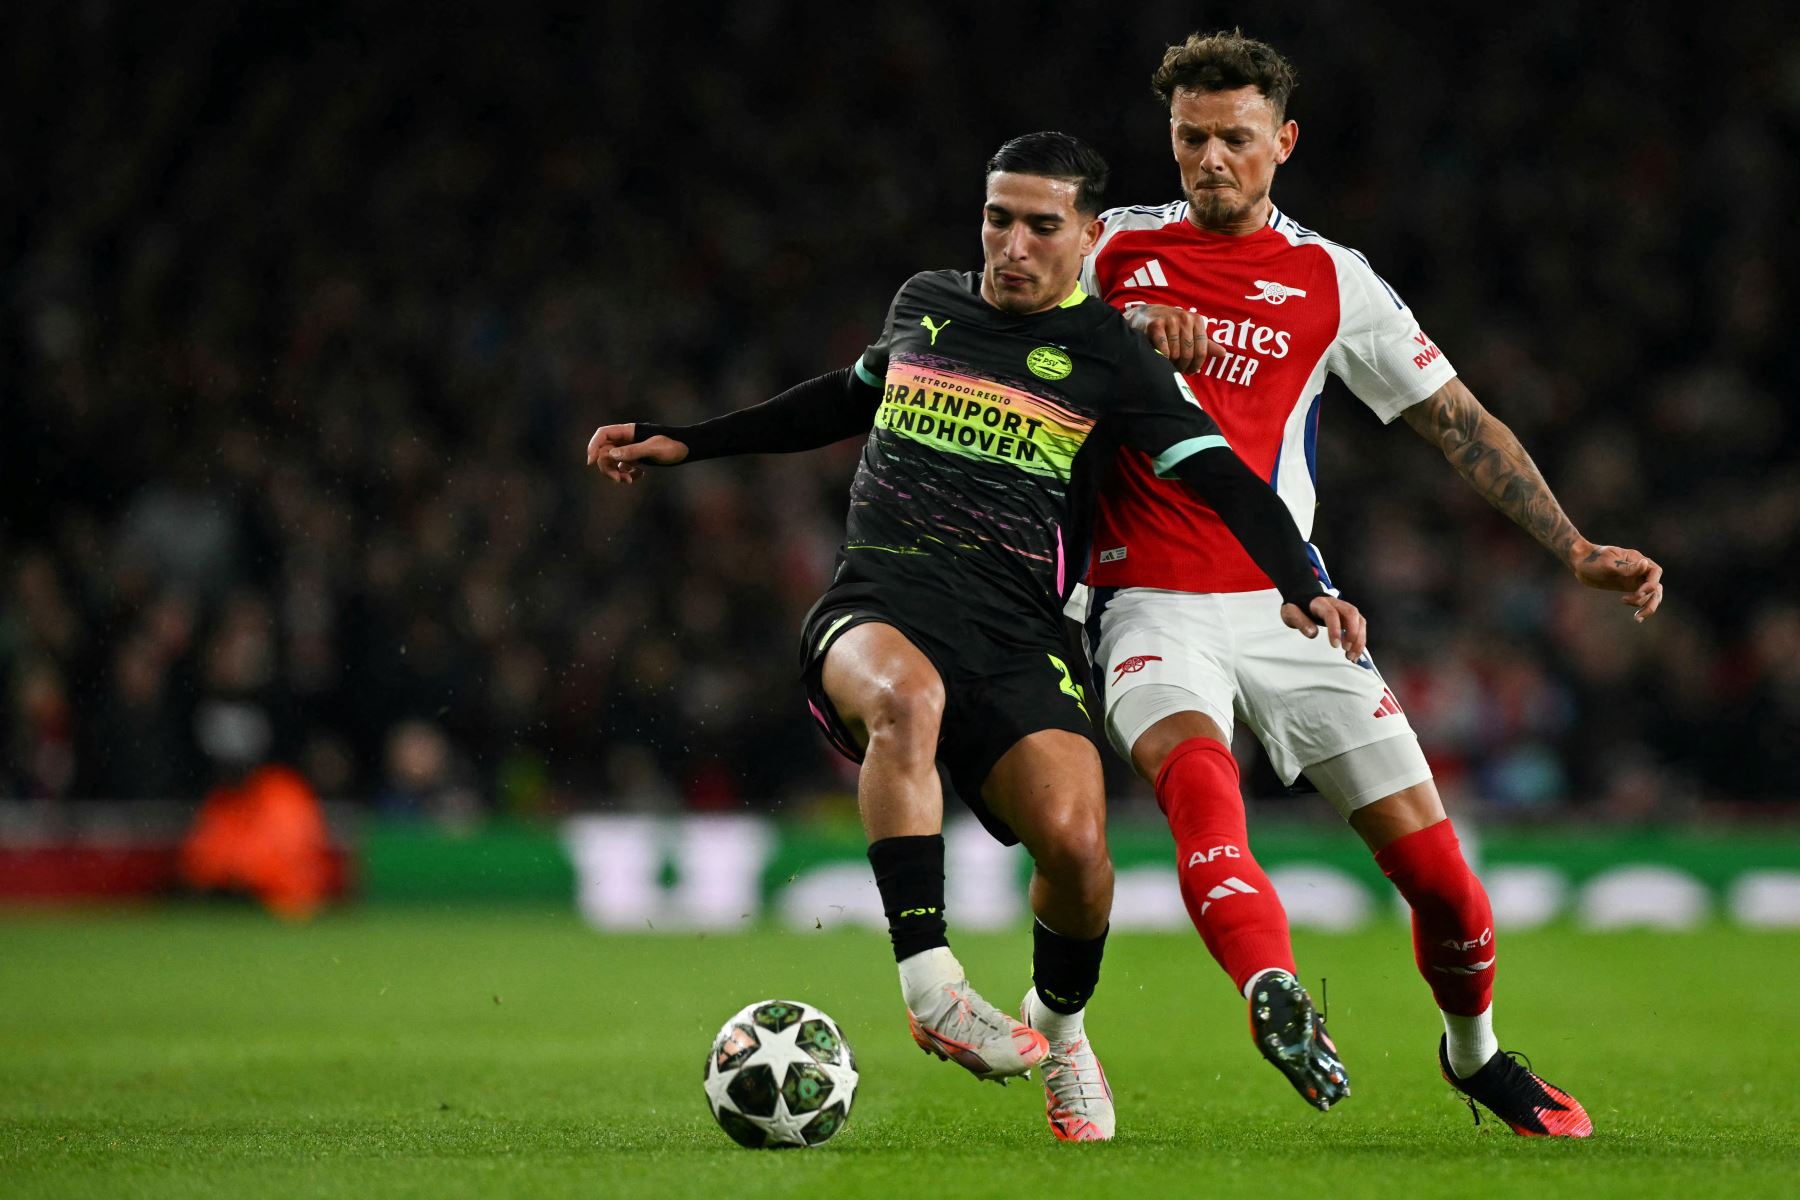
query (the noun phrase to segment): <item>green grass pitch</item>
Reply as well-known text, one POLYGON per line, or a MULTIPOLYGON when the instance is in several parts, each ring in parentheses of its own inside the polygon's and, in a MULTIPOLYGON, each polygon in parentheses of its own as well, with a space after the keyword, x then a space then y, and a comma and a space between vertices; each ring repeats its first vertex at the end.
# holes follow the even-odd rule
MULTIPOLYGON (((357 911, 288 929, 246 912, 183 910, 141 914, 4 916, 0 930, 0 1197, 642 1197, 1131 1196, 1578 1196, 1793 1195, 1800 1187, 1800 1114, 1792 1024, 1800 936, 1717 929, 1686 935, 1588 935, 1560 929, 1502 937, 1498 1022, 1502 1040, 1585 1101, 1599 1132, 1586 1144, 1518 1139, 1489 1119, 1479 1129, 1434 1073, 1435 1017, 1399 923, 1360 935, 1299 937, 1303 971, 1329 977, 1332 1028, 1351 1070, 1355 1095, 1330 1115, 1309 1111, 1249 1044, 1241 1006, 1194 937, 1116 936, 1089 1025, 1115 1085, 1121 1136, 1109 1146, 1061 1146, 1049 1137, 1036 1084, 994 1088, 918 1051, 907 1037, 885 939, 864 931, 601 937, 561 913, 357 911), (700 1089, 702 1062, 717 1026, 745 1002, 775 994, 811 1000, 839 1019, 858 1054, 863 1083, 849 1129, 824 1149, 778 1153, 740 1150, 712 1125, 700 1089)), ((975 984, 999 1004, 1016 1003, 1027 983, 1028 936, 958 938, 975 984)))

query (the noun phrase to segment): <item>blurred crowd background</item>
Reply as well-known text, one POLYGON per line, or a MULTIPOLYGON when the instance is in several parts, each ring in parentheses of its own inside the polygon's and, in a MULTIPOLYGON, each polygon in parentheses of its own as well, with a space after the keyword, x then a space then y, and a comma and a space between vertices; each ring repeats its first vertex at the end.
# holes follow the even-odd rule
MULTIPOLYGON (((1282 47, 1299 67, 1300 144, 1274 195, 1300 222, 1366 252, 1489 406, 1521 435, 1585 535, 1642 549, 1667 567, 1668 604, 1642 628, 1611 597, 1583 591, 1402 424, 1383 429, 1335 384, 1324 414, 1318 541, 1337 581, 1370 617, 1378 659, 1458 804, 1497 816, 1800 816, 1800 425, 1791 339, 1800 179, 1800 39, 1779 6, 1572 5, 1534 0, 1463 21, 1441 6, 1140 5, 1104 13, 1073 6, 670 6, 623 0, 561 18, 533 3, 433 8, 328 3, 140 5, 85 0, 7 5, 0 54, 6 149, 0 183, 0 799, 198 798, 222 767, 259 757, 295 764, 324 796, 440 823, 591 808, 709 809, 802 804, 852 779, 812 729, 793 672, 799 619, 828 579, 857 448, 695 466, 612 489, 581 467, 587 434, 608 420, 698 420, 848 363, 876 331, 894 288, 918 268, 976 266, 981 163, 1006 136, 1049 126, 1086 136, 1114 163, 1114 204, 1177 199, 1163 113, 1146 83, 1167 41, 1233 23, 1282 47)), ((1116 803, 1143 805, 1143 788, 1116 773, 1116 803)))

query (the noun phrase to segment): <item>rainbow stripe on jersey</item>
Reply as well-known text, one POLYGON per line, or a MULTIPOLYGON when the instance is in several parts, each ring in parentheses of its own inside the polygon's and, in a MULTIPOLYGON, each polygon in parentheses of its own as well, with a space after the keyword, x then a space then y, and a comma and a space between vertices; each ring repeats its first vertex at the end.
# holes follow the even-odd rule
POLYGON ((895 355, 889 362, 883 398, 875 418, 876 427, 947 454, 1010 466, 1033 475, 1068 481, 1074 460, 1096 422, 1022 388, 961 372, 941 359, 895 355))

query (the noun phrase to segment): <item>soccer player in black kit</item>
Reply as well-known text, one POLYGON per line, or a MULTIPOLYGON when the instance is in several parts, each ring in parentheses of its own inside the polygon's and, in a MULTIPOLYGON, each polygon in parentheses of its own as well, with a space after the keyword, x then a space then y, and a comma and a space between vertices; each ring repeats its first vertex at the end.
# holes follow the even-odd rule
POLYGON ((1082 260, 1097 240, 1106 163, 1073 136, 1041 132, 1010 140, 987 164, 982 273, 928 272, 913 276, 894 297, 881 335, 854 366, 801 384, 764 403, 686 428, 631 422, 600 427, 589 443, 587 460, 614 482, 636 483, 646 468, 735 454, 803 451, 867 433, 834 581, 804 623, 800 660, 810 708, 835 747, 862 764, 858 801, 916 1043, 984 1078, 1004 1079, 1040 1067, 1051 1130, 1061 1140, 1107 1140, 1115 1129, 1111 1092, 1083 1028, 1083 1010, 1097 983, 1114 882, 1105 840, 1102 774, 1081 663, 1070 664, 1061 608, 1085 563, 1094 489, 1120 443, 1145 451, 1163 476, 1180 479, 1206 499, 1281 591, 1283 621, 1310 638, 1320 628, 1353 659, 1363 651, 1365 625, 1355 607, 1324 593, 1286 507, 1237 457, 1166 361, 1076 283, 1082 260), (1005 843, 1023 842, 1033 859, 1034 979, 1017 1022, 972 989, 946 938, 939 762, 987 829, 1005 843))

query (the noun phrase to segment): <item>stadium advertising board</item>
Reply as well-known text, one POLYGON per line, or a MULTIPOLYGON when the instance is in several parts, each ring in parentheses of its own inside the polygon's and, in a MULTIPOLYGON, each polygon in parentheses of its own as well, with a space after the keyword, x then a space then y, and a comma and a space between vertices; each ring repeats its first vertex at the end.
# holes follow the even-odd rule
MULTIPOLYGON (((886 928, 859 832, 853 826, 783 823, 752 815, 688 816, 588 815, 564 824, 554 852, 547 842, 526 856, 517 840, 509 851, 522 865, 537 861, 544 891, 571 888, 581 914, 593 926, 611 931, 725 929, 766 920, 801 929, 854 925, 886 928)), ((1758 928, 1800 928, 1800 836, 1656 832, 1496 831, 1485 837, 1465 829, 1464 842, 1479 865, 1501 925, 1516 930, 1566 920, 1586 929, 1687 929, 1718 919, 1758 928)), ((1296 927, 1347 931, 1404 917, 1404 910, 1360 845, 1340 829, 1274 826, 1258 834, 1257 849, 1296 927)), ((947 902, 961 929, 1008 928, 1025 919, 1024 886, 1030 862, 1020 850, 998 846, 970 821, 947 829, 947 902)), ((1180 901, 1166 831, 1125 825, 1110 834, 1117 878, 1113 925, 1120 930, 1186 930, 1189 921, 1180 901)), ((394 865, 371 843, 367 879, 373 899, 392 889, 394 865)), ((425 853, 415 840, 409 854, 425 853)))

